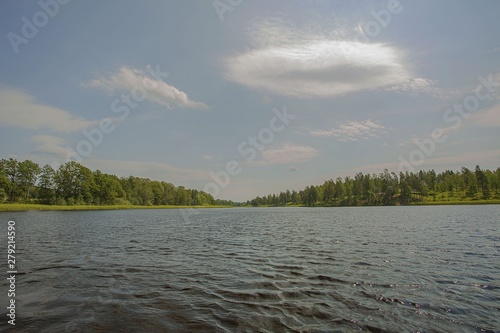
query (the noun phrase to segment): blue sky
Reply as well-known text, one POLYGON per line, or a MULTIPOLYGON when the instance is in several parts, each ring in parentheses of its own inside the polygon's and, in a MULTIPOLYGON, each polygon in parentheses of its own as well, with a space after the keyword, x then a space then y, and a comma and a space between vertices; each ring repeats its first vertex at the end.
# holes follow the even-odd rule
POLYGON ((461 166, 491 168, 500 166, 499 130, 500 126, 500 26, 498 1, 325 1, 230 0, 182 1, 19 1, 0 1, 0 158, 30 159, 42 165, 76 160, 91 168, 122 176, 133 175, 166 181, 192 188, 205 189, 223 199, 243 200, 288 189, 292 190, 357 173, 427 169, 457 169, 461 166))

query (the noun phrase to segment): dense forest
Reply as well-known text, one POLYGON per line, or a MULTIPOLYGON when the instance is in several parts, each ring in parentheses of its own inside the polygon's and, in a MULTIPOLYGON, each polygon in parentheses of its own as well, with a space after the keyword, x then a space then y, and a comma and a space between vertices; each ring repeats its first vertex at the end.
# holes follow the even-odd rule
POLYGON ((182 186, 177 187, 168 182, 151 180, 147 178, 140 178, 132 176, 120 178, 114 175, 103 173, 99 170, 93 171, 82 165, 73 161, 63 164, 55 171, 49 164, 42 167, 29 160, 21 162, 11 158, 0 160, 0 202, 15 203, 32 203, 66 205, 148 205, 177 205, 186 206, 209 205, 232 205, 233 203, 229 201, 214 199, 212 195, 205 192, 186 188, 182 186))
POLYGON ((500 187, 500 167, 494 171, 482 170, 478 165, 473 171, 465 167, 457 172, 447 170, 438 174, 433 170, 427 171, 399 173, 390 172, 386 169, 382 174, 369 174, 357 173, 354 178, 348 177, 329 180, 318 186, 311 185, 300 191, 288 191, 255 198, 247 203, 247 205, 258 206, 278 206, 293 205, 316 206, 364 206, 387 205, 405 205, 418 202, 442 201, 446 202, 485 199, 500 199, 499 191, 500 187))
MULTIPOLYGON (((41 166, 29 160, 21 162, 11 158, 0 160, 0 203, 31 203, 65 205, 171 205, 188 206, 211 205, 240 205, 231 201, 215 199, 209 193, 180 186, 176 187, 172 183, 131 176, 121 177, 91 170, 75 161, 68 162, 54 169, 49 165, 41 166)), ((477 165, 474 171, 464 167, 459 171, 445 171, 437 174, 434 170, 402 173, 397 174, 386 170, 379 174, 369 174, 357 173, 354 178, 348 177, 329 180, 318 186, 312 185, 300 191, 290 190, 249 200, 246 204, 253 206, 281 206, 292 205, 315 206, 353 206, 404 205, 421 202, 440 201, 451 201, 500 199, 500 167, 493 171, 480 169, 477 165)))

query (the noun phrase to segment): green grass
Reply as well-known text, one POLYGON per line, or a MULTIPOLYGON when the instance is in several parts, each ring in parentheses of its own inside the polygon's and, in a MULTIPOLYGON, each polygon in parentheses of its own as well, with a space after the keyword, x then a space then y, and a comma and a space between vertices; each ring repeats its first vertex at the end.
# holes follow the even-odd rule
MULTIPOLYGON (((54 205, 32 204, 12 203, 14 204, 0 204, 0 212, 37 210, 42 211, 76 211, 99 210, 114 210, 137 209, 183 209, 210 208, 232 208, 232 206, 215 206, 211 205, 193 206, 185 206, 167 205, 153 206, 127 205, 54 205)), ((482 199, 478 199, 474 200, 470 199, 465 199, 447 198, 447 200, 441 200, 437 199, 435 202, 432 198, 426 198, 421 202, 413 202, 409 204, 413 206, 432 205, 472 205, 495 204, 500 204, 500 199, 490 199, 486 200, 482 199)), ((287 207, 305 207, 302 205, 287 205, 287 207)))
POLYGON ((500 204, 500 199, 490 199, 486 200, 482 199, 472 200, 473 199, 456 200, 450 199, 452 200, 438 200, 434 201, 428 200, 430 201, 414 202, 409 205, 474 205, 495 204, 500 204))
POLYGON ((448 192, 438 193, 435 197, 431 196, 424 196, 422 202, 412 202, 411 205, 472 205, 495 204, 500 204, 500 197, 496 194, 492 194, 492 198, 488 199, 473 199, 465 196, 465 192, 456 192, 452 195, 448 192))
POLYGON ((31 210, 50 211, 72 211, 95 210, 112 210, 135 209, 168 209, 191 208, 229 208, 232 206, 215 206, 211 205, 191 206, 180 206, 170 205, 150 206, 128 205, 75 205, 71 206, 63 205, 54 205, 32 204, 27 204, 16 203, 12 204, 0 204, 0 212, 13 211, 27 211, 31 210))

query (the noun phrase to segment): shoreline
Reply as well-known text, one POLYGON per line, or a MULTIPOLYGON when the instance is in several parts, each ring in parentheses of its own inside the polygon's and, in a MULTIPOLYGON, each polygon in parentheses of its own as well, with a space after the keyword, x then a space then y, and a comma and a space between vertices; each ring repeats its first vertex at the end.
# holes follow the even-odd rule
POLYGON ((129 205, 76 205, 72 206, 62 205, 28 204, 0 204, 0 212, 12 212, 35 211, 77 211, 112 210, 120 210, 143 209, 187 209, 210 208, 234 208, 231 206, 218 206, 210 205, 188 206, 165 205, 151 206, 129 205))
MULTIPOLYGON (((212 208, 254 208, 253 206, 217 206, 211 205, 189 206, 166 205, 152 206, 128 205, 73 205, 75 206, 59 205, 29 204, 19 204, 0 204, 0 212, 12 212, 35 211, 87 211, 110 210, 121 210, 144 209, 189 209, 212 208)), ((452 206, 457 205, 500 205, 500 199, 492 199, 490 200, 453 201, 436 201, 416 202, 401 206, 427 206, 448 205, 452 206)), ((276 206, 276 207, 293 207, 322 208, 331 207, 329 208, 342 207, 399 207, 397 206, 363 205, 355 206, 322 206, 286 205, 284 206, 276 206)), ((275 207, 274 206, 260 206, 255 208, 270 208, 275 207)))
MULTIPOLYGON (((287 208, 285 207, 295 208, 299 207, 312 208, 328 208, 361 207, 397 207, 420 206, 434 206, 441 205, 445 206, 448 205, 452 206, 461 205, 500 205, 500 199, 492 199, 488 200, 480 199, 479 200, 463 201, 452 201, 454 200, 446 201, 436 201, 416 202, 405 205, 354 205, 350 206, 346 205, 335 206, 315 205, 317 206, 296 205, 274 206, 258 206, 254 208, 263 208, 282 207, 287 208)), ((243 206, 246 207, 253 208, 250 206, 243 206)))
POLYGON ((477 199, 479 200, 463 201, 434 201, 418 202, 412 203, 408 206, 417 206, 436 205, 485 205, 496 204, 500 204, 500 199, 487 199, 489 200, 481 199, 477 199))

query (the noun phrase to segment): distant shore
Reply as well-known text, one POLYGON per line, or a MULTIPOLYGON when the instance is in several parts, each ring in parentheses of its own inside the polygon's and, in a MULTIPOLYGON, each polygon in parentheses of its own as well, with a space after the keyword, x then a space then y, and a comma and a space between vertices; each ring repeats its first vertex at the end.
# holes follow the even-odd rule
MULTIPOLYGON (((118 210, 141 209, 187 209, 210 208, 238 208, 234 206, 222 206, 210 205, 188 206, 166 205, 153 205, 149 206, 133 205, 55 205, 33 204, 0 204, 0 212, 40 211, 82 211, 105 210, 118 210)), ((500 199, 493 199, 485 200, 480 199, 476 200, 463 200, 435 201, 414 202, 405 206, 424 206, 447 205, 483 205, 500 204, 500 199)), ((381 207, 379 206, 324 206, 319 206, 321 205, 311 207, 302 205, 287 205, 277 207, 307 207, 311 208, 318 207, 381 207)), ((265 208, 272 207, 274 206, 259 206, 265 208)), ((252 207, 250 206, 239 206, 242 207, 252 207)))
POLYGON ((132 205, 55 205, 33 204, 16 204, 0 204, 0 212, 30 211, 36 210, 41 211, 79 211, 102 210, 115 210, 138 209, 186 209, 209 208, 230 208, 233 206, 221 206, 209 205, 189 206, 163 205, 150 206, 132 205))
POLYGON ((461 200, 439 201, 432 201, 414 202, 409 205, 411 206, 434 205, 479 205, 496 204, 500 204, 500 199, 480 199, 476 200, 461 200))
POLYGON ((448 205, 483 205, 500 204, 500 199, 490 199, 486 200, 482 199, 478 199, 476 200, 451 200, 433 201, 413 202, 409 204, 405 205, 361 205, 329 206, 319 205, 313 206, 301 205, 297 205, 273 206, 257 206, 262 208, 271 207, 300 207, 317 208, 321 207, 325 208, 346 207, 386 207, 409 206, 425 206, 448 205))

